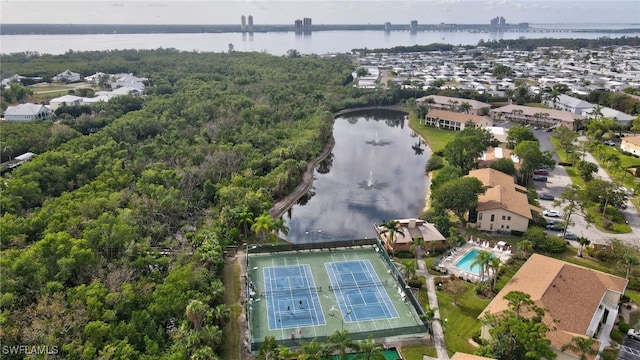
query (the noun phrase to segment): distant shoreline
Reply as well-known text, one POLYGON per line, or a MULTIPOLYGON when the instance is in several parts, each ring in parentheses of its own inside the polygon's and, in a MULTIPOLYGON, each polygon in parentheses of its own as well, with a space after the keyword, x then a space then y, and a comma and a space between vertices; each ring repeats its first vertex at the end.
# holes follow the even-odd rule
MULTIPOLYGON (((183 25, 173 25, 165 24, 161 25, 117 24, 0 24, 0 35, 43 35, 120 34, 189 33, 254 33, 277 32, 296 32, 295 26, 291 24, 273 25, 254 25, 252 30, 243 30, 239 24, 183 25)), ((526 23, 502 25, 498 27, 487 24, 441 24, 421 24, 412 30, 408 24, 389 24, 313 25, 311 31, 305 34, 320 31, 384 31, 389 32, 396 31, 415 32, 438 31, 459 31, 492 33, 499 32, 538 32, 542 33, 551 32, 583 33, 587 32, 614 33, 640 33, 640 24, 532 24, 526 23)))

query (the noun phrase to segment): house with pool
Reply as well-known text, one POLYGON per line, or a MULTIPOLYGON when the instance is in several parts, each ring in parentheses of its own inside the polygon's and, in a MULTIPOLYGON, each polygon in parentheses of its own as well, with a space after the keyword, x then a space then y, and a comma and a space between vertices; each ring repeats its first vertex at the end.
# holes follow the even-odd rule
POLYGON ((470 213, 468 226, 476 227, 479 230, 493 232, 497 231, 504 232, 518 231, 523 232, 527 230, 529 223, 533 218, 532 212, 542 213, 542 209, 529 203, 528 201, 526 188, 515 183, 512 176, 490 168, 471 170, 467 176, 477 178, 482 182, 486 192, 478 197, 478 205, 476 211, 470 213))
MULTIPOLYGON (((504 296, 513 290, 528 293, 537 306, 548 310, 543 321, 552 328, 547 334, 552 350, 558 355, 557 360, 578 359, 580 354, 560 351, 563 345, 571 343, 574 336, 597 339, 594 349, 601 351, 610 344, 609 335, 617 318, 619 310, 618 305, 628 283, 627 279, 534 253, 482 312, 480 318, 487 314, 498 314, 510 308, 504 296)), ((489 327, 485 324, 481 331, 481 336, 486 339, 490 338, 489 327)), ((594 359, 594 355, 587 358, 594 359)))

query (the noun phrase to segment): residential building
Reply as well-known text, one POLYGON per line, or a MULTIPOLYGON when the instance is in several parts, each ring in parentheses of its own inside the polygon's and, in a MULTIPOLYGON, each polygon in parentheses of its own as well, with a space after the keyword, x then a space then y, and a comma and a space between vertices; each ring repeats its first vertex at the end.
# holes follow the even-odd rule
MULTIPOLYGON (((597 346, 600 351, 608 345, 609 334, 618 316, 618 305, 629 281, 623 278, 534 253, 489 304, 479 317, 489 314, 499 314, 509 308, 505 295, 512 291, 519 291, 529 294, 536 306, 547 309, 543 322, 551 327, 546 337, 551 341, 551 347, 558 356, 558 360, 579 358, 579 354, 561 351, 562 346, 570 343, 573 337, 578 336, 598 339, 597 346)), ((490 338, 489 327, 484 325, 480 335, 486 339, 490 338)), ((594 359, 594 355, 587 358, 594 359)))
POLYGON ((489 126, 493 123, 490 118, 486 116, 481 116, 469 114, 437 109, 435 109, 428 112, 425 118, 425 124, 439 128, 457 131, 463 130, 468 122, 472 122, 475 127, 485 127, 489 126))
POLYGON ((84 98, 73 95, 63 95, 65 96, 58 97, 50 100, 49 102, 51 110, 54 111, 59 107, 64 105, 69 106, 83 105, 83 99, 84 98))
POLYGON ((52 81, 57 82, 61 82, 70 83, 77 82, 81 81, 82 78, 80 74, 78 73, 73 72, 69 70, 66 70, 61 73, 56 75, 52 78, 52 81))
POLYGON ((395 220, 402 230, 395 233, 391 244, 388 238, 389 234, 383 232, 385 228, 375 224, 374 227, 380 238, 390 250, 397 251, 409 251, 413 243, 414 239, 420 239, 424 241, 424 249, 436 249, 446 247, 446 238, 436 229, 434 225, 421 219, 411 218, 395 220))
POLYGON ((640 136, 636 136, 632 137, 628 137, 622 138, 620 148, 623 151, 625 151, 633 154, 637 156, 640 156, 640 136))
MULTIPOLYGON (((611 108, 605 107, 600 108, 600 112, 603 118, 608 118, 621 125, 628 125, 636 118, 633 116, 625 113, 611 108)), ((583 110, 582 115, 591 118, 595 117, 594 110, 595 106, 588 109, 583 110)))
POLYGON ((575 114, 582 115, 583 111, 589 109, 593 108, 594 105, 586 101, 573 97, 563 94, 558 94, 558 98, 554 99, 547 97, 543 99, 542 103, 555 109, 570 112, 575 114))
POLYGON ((525 124, 547 127, 565 126, 573 130, 576 130, 579 122, 586 118, 580 115, 561 110, 549 109, 542 109, 538 107, 515 105, 511 104, 499 108, 493 109, 490 112, 493 119, 519 122, 525 124))
POLYGON ((530 221, 533 217, 532 212, 542 213, 541 209, 528 203, 527 192, 526 188, 515 183, 513 177, 496 170, 490 168, 471 170, 467 176, 477 178, 482 182, 485 189, 485 193, 478 196, 478 205, 476 211, 477 217, 470 216, 469 225, 474 226, 479 230, 486 231, 501 231, 505 232, 518 231, 523 232, 527 230, 530 221))
POLYGON ((489 147, 481 156, 480 158, 476 160, 476 166, 481 169, 484 168, 489 168, 494 162, 504 158, 510 159, 514 164, 517 169, 520 165, 520 161, 518 157, 512 154, 512 150, 505 147, 489 147))
POLYGON ((49 119, 53 117, 52 111, 47 107, 43 105, 37 104, 26 103, 14 106, 10 106, 6 109, 4 113, 4 117, 6 121, 23 122, 31 122, 39 120, 49 119))
POLYGON ((454 111, 459 111, 460 107, 464 102, 470 105, 468 112, 469 114, 482 115, 491 108, 490 104, 482 102, 476 100, 452 97, 436 95, 431 95, 416 99, 417 103, 425 105, 429 107, 429 109, 440 109, 454 111))

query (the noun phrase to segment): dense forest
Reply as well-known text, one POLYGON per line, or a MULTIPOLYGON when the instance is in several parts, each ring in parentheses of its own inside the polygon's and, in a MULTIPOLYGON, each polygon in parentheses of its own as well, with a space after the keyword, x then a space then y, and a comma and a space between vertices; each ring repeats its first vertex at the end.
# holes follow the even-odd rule
MULTIPOLYGON (((379 102, 387 95, 368 93, 350 86, 353 65, 347 59, 289 58, 257 53, 205 54, 162 49, 153 51, 122 51, 71 53, 59 56, 29 56, 25 54, 2 56, 3 72, 32 76, 49 76, 68 69, 83 74, 125 72, 148 78, 147 95, 144 99, 129 97, 97 106, 88 113, 64 114, 59 122, 34 124, 1 124, 2 145, 36 152, 38 156, 1 178, 0 223, 2 287, 0 296, 2 345, 55 346, 57 357, 77 359, 109 358, 130 359, 188 358, 209 359, 222 358, 223 325, 229 321, 229 309, 222 303, 224 287, 220 279, 224 247, 243 242, 243 226, 250 217, 259 217, 298 183, 308 162, 319 154, 332 133, 333 110, 379 102), (98 131, 85 131, 94 124, 98 131)), ((2 353, 9 359, 23 356, 2 353)))

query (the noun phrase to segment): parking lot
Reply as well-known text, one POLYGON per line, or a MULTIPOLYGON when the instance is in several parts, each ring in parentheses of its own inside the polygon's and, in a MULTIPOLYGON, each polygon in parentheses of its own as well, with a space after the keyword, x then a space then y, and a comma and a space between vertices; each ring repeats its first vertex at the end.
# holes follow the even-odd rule
MULTIPOLYGON (((635 207, 629 201, 626 209, 620 211, 628 222, 632 229, 632 233, 622 234, 612 234, 603 232, 599 230, 592 225, 587 223, 583 214, 579 212, 572 215, 570 220, 574 224, 570 224, 567 231, 577 235, 585 237, 595 244, 608 244, 610 240, 615 238, 621 240, 627 244, 636 247, 640 246, 640 215, 635 207)), ((546 175, 541 175, 546 177, 548 181, 534 181, 535 186, 539 197, 542 195, 553 196, 556 200, 561 198, 562 192, 571 184, 571 180, 566 170, 563 166, 557 166, 546 175)), ((533 130, 534 135, 538 138, 541 150, 548 150, 554 153, 554 158, 558 163, 559 159, 551 143, 550 138, 551 132, 547 132, 543 129, 533 130)), ((546 200, 539 198, 540 207, 544 210, 558 210, 560 214, 560 218, 552 217, 544 217, 548 220, 562 220, 564 203, 554 207, 552 200, 546 200)), ((596 175, 605 179, 611 179, 601 167, 596 175)), ((586 161, 598 164, 591 154, 587 153, 585 157, 586 161)), ((561 231, 547 230, 548 234, 561 235, 561 231)), ((508 128, 519 124, 510 123, 502 125, 508 128)), ((577 242, 571 241, 572 245, 578 246, 577 242)))

